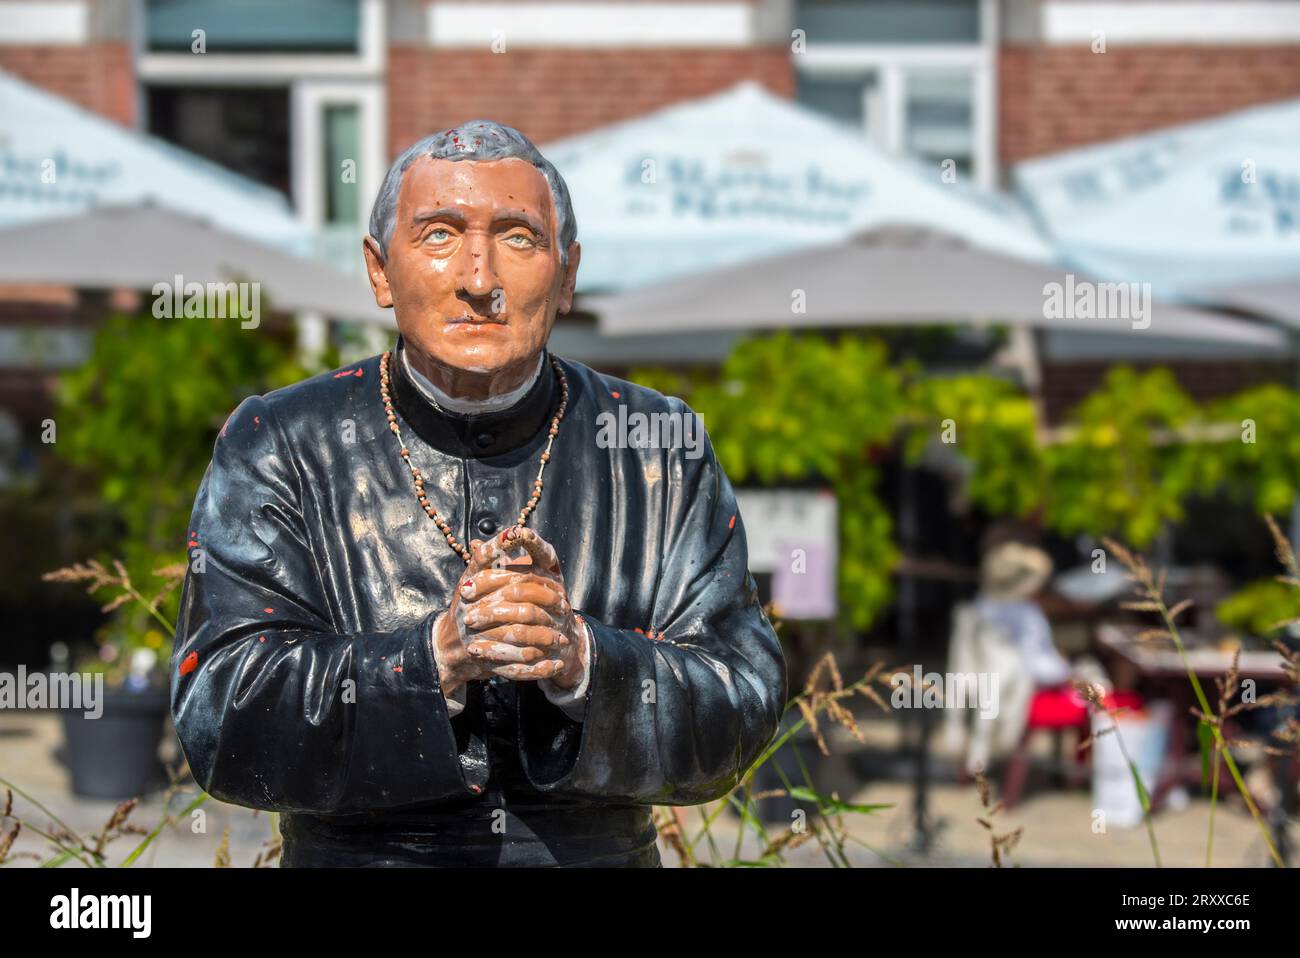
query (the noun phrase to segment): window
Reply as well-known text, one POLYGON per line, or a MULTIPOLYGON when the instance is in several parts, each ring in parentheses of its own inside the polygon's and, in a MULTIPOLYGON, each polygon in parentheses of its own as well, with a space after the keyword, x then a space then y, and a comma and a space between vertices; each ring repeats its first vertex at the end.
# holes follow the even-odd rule
POLYGON ((327 103, 320 108, 321 140, 319 155, 323 165, 321 172, 317 255, 333 264, 343 272, 362 275, 361 238, 363 234, 358 166, 360 155, 360 110, 357 104, 327 103))
POLYGON ((794 26, 806 32, 807 48, 794 56, 799 103, 855 129, 886 150, 930 164, 953 160, 959 173, 991 187, 996 175, 993 144, 996 0, 799 0, 794 26))
POLYGON ((342 224, 355 225, 360 222, 358 189, 356 169, 360 153, 359 110, 357 105, 327 105, 324 110, 325 140, 324 159, 326 166, 324 173, 325 194, 324 199, 325 223, 330 224, 342 224))
POLYGON ((204 30, 206 51, 210 53, 273 52, 317 53, 357 53, 360 48, 360 17, 359 0, 146 0, 146 44, 151 52, 189 52, 194 42, 194 30, 204 30))
POLYGON ((946 159, 953 159, 959 172, 968 176, 972 171, 975 149, 973 87, 970 72, 941 72, 917 70, 905 72, 904 87, 905 116, 904 125, 905 149, 908 154, 937 165, 946 159))
POLYGON ((285 87, 185 87, 158 86, 149 88, 149 132, 238 173, 291 195, 289 161, 289 93, 285 87))
POLYGON ((976 43, 980 41, 980 13, 978 0, 797 0, 795 26, 804 30, 809 43, 851 44, 912 43, 976 43))
POLYGON ((286 194, 305 225, 316 233, 317 253, 352 270, 361 269, 360 243, 368 210, 387 166, 385 131, 388 0, 138 0, 145 9, 145 49, 137 58, 136 69, 148 97, 150 132, 286 194), (207 55, 190 54, 193 30, 204 29, 207 55))
POLYGON ((797 99, 806 106, 846 125, 862 129, 868 129, 867 102, 877 84, 876 74, 871 71, 860 71, 842 75, 807 73, 800 73, 797 77, 797 99))

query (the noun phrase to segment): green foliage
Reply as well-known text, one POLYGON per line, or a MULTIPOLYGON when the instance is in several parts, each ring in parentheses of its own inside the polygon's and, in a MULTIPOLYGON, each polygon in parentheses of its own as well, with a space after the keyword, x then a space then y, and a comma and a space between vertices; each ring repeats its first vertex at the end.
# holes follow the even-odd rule
POLYGON ((1198 460, 1195 447, 1181 440, 1180 433, 1197 420, 1198 407, 1167 369, 1159 368, 1141 374, 1125 366, 1110 370, 1101 388, 1086 398, 1073 412, 1066 439, 1045 449, 1048 478, 1046 521, 1061 533, 1117 534, 1139 548, 1149 544, 1164 523, 1182 518, 1182 502, 1198 485, 1198 460))
POLYGON ((1206 417, 1210 422, 1221 423, 1227 432, 1220 441, 1204 445, 1197 467, 1204 487, 1214 488, 1222 484, 1239 496, 1252 498, 1255 511, 1280 515, 1290 510, 1296 488, 1300 483, 1300 394, 1275 383, 1249 389, 1209 406, 1206 417))
POLYGON ((247 330, 228 320, 160 319, 144 314, 114 316, 96 333, 91 361, 61 377, 57 393, 58 455, 69 464, 92 471, 97 494, 121 515, 130 544, 152 551, 180 548, 193 498, 223 420, 244 397, 301 379, 310 372, 293 360, 291 334, 247 330))
POLYGON ((1042 502, 1044 463, 1037 443, 1035 411, 1032 402, 1010 382, 985 375, 967 375, 923 380, 913 385, 910 395, 918 419, 907 437, 906 451, 913 463, 935 442, 952 444, 969 464, 979 465, 968 477, 964 493, 973 503, 992 513, 1024 516, 1042 502))
POLYGON ((841 605, 854 628, 866 629, 888 604, 893 596, 892 574, 901 554, 894 542, 892 516, 877 494, 878 471, 871 468, 863 468, 855 472, 850 472, 833 485, 839 501, 840 534, 838 594, 841 605))
POLYGON ((820 475, 834 482, 843 474, 869 464, 871 451, 889 446, 896 430, 896 420, 904 408, 904 371, 890 367, 885 349, 879 342, 851 336, 832 343, 819 337, 797 337, 786 333, 742 342, 724 362, 718 381, 697 387, 692 398, 713 438, 720 458, 734 479, 756 478, 763 484, 820 475))
POLYGON ((1041 435, 1033 402, 1010 382, 983 374, 921 378, 913 364, 892 365, 881 341, 851 334, 832 339, 784 334, 742 341, 713 380, 656 370, 635 370, 632 378, 662 391, 684 395, 704 419, 722 464, 733 480, 771 484, 820 478, 836 492, 840 511, 840 597, 849 622, 865 629, 891 599, 891 576, 898 559, 890 516, 879 495, 877 463, 900 441, 913 464, 929 451, 948 451, 960 457, 967 500, 993 515, 1038 516, 1058 533, 1119 536, 1140 548, 1149 543, 1166 523, 1181 520, 1187 498, 1226 486, 1252 499, 1260 510, 1285 511, 1300 480, 1300 393, 1267 385, 1201 408, 1162 367, 1141 373, 1126 367, 1112 368, 1101 387, 1079 404, 1050 443, 1041 435))
POLYGON ((766 484, 820 477, 836 491, 841 510, 840 591, 842 606, 855 626, 865 628, 890 599, 890 573, 897 560, 889 514, 879 499, 877 459, 893 443, 898 421, 906 407, 905 370, 892 366, 881 342, 848 335, 836 341, 783 334, 745 340, 729 355, 716 381, 700 382, 657 370, 633 370, 632 379, 669 392, 685 391, 692 408, 702 416, 723 467, 735 483, 753 480, 766 484))
POLYGON ((1250 583, 1219 603, 1215 610, 1217 618, 1226 627, 1262 637, 1268 636, 1282 623, 1300 617, 1300 590, 1273 579, 1264 579, 1250 583))
MULTIPOLYGON (((122 561, 131 578, 142 583, 155 583, 154 569, 187 561, 184 536, 197 488, 211 455, 214 440, 226 417, 243 399, 304 378, 314 372, 295 359, 293 330, 243 329, 238 323, 220 319, 160 319, 147 314, 113 316, 96 333, 91 360, 60 377, 56 395, 57 457, 78 472, 80 497, 108 507, 123 536, 111 552, 122 561)), ((120 608, 97 636, 102 653, 116 663, 135 648, 163 648, 155 623, 134 604, 120 608)), ((159 600, 161 615, 175 622, 178 594, 174 591, 159 600)))

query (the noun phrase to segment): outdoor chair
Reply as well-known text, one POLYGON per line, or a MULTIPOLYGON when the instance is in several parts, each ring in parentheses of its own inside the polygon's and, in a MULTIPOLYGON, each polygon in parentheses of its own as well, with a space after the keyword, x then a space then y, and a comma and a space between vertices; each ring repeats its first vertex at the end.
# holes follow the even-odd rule
MULTIPOLYGON (((1053 767, 1063 778, 1068 787, 1077 787, 1087 781, 1089 753, 1081 752, 1078 747, 1092 733, 1087 702, 1069 684, 1036 690, 1031 700, 1024 730, 1017 748, 1009 760, 1002 781, 1001 796, 1005 809, 1014 807, 1022 796, 1032 757, 1033 744, 1039 732, 1053 733, 1053 767), (1063 743, 1065 732, 1075 731, 1075 746, 1072 761, 1063 761, 1063 743)), ((1106 708, 1138 708, 1143 700, 1135 692, 1117 691, 1108 694, 1104 700, 1106 708)))

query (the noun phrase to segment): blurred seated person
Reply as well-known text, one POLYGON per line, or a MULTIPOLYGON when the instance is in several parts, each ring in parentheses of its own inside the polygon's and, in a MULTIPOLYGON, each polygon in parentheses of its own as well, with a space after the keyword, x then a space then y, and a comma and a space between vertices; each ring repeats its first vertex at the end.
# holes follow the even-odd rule
MULTIPOLYGON (((973 601, 958 605, 954 612, 947 669, 951 674, 985 676, 975 687, 992 691, 991 702, 966 702, 976 712, 962 768, 968 775, 987 768, 991 759, 1014 751, 1022 736, 1035 692, 1063 688, 1077 679, 1111 689, 1104 671, 1096 661, 1084 656, 1073 665, 1055 648, 1048 619, 1034 599, 1052 575, 1052 560, 1043 550, 1018 542, 1005 542, 988 550, 981 564, 980 589, 973 601)), ((969 712, 959 701, 945 711, 945 738, 950 750, 961 752, 969 712)))
POLYGON ((1003 630, 1018 652, 1022 670, 1037 687, 1050 687, 1064 684, 1071 675, 1070 664, 1059 652, 1053 643, 1050 624, 1040 607, 1033 599, 1052 575, 1052 560, 1043 550, 1016 542, 1008 542, 991 549, 985 556, 981 566, 981 588, 973 603, 979 615, 988 623, 1003 630))

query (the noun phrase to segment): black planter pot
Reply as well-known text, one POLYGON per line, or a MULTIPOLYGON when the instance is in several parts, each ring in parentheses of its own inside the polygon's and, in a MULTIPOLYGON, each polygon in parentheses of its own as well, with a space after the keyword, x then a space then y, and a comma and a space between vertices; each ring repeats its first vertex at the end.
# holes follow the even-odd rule
POLYGON ((106 688, 103 693, 103 710, 99 718, 87 718, 80 710, 64 710, 62 714, 65 740, 63 759, 70 772, 73 792, 82 797, 121 800, 143 795, 163 785, 168 780, 159 755, 159 746, 169 707, 169 690, 164 686, 138 691, 106 688))

